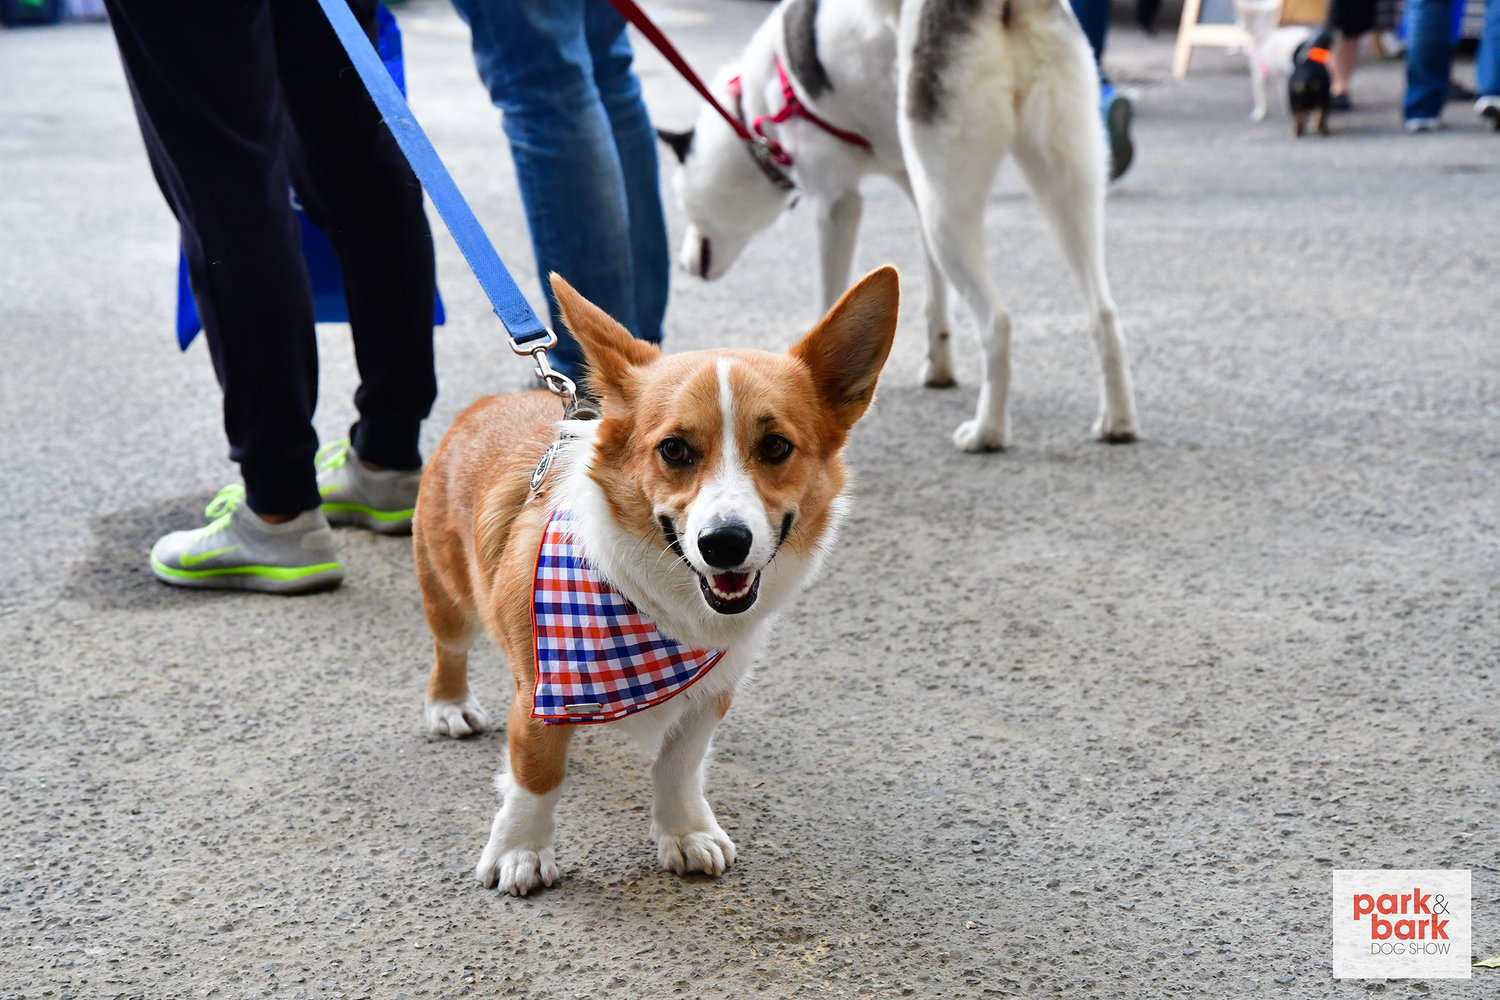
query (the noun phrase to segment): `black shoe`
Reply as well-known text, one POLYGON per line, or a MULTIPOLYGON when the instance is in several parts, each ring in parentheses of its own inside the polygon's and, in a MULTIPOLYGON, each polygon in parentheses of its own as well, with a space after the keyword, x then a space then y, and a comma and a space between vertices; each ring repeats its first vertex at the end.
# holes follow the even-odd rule
POLYGON ((1338 112, 1346 112, 1354 110, 1352 104, 1347 94, 1338 94, 1331 97, 1329 106, 1331 111, 1338 112))
POLYGON ((1110 154, 1109 181, 1117 179, 1127 171, 1133 159, 1134 148, 1130 130, 1133 109, 1131 101, 1123 95, 1115 93, 1110 96, 1104 109, 1104 116, 1110 154))
POLYGON ((1456 80, 1450 79, 1447 102, 1471 102, 1477 100, 1479 96, 1477 92, 1456 80))

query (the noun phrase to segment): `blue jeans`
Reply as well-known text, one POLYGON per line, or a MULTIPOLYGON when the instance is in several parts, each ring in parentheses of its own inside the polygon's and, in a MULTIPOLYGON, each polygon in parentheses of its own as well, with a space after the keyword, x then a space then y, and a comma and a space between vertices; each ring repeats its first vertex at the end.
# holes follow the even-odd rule
POLYGON ((1407 9, 1406 89, 1403 104, 1403 115, 1406 120, 1439 118, 1447 99, 1453 47, 1452 28, 1452 0, 1408 0, 1407 9))
POLYGON ((1101 86, 1108 87, 1109 81, 1102 68, 1102 53, 1105 43, 1110 20, 1111 8, 1110 0, 1070 0, 1072 9, 1091 46, 1099 73, 1101 86))
POLYGON ((1500 0, 1488 0, 1479 51, 1476 56, 1476 67, 1477 89, 1480 96, 1500 96, 1500 0))
POLYGON ((471 28, 476 66, 494 104, 502 111, 540 277, 559 342, 549 357, 554 367, 575 376, 583 359, 576 343, 567 334, 546 276, 554 270, 639 339, 661 341, 671 261, 660 196, 656 141, 636 77, 625 22, 605 0, 454 0, 455 8, 471 28))

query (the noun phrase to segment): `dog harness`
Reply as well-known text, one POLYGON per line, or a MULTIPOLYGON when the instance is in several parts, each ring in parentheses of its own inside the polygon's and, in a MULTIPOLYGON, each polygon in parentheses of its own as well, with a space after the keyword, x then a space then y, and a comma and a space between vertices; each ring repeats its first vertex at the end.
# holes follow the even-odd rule
POLYGON ((628 600, 604 580, 595 566, 580 553, 571 526, 574 515, 566 508, 559 508, 549 517, 536 560, 532 598, 533 636, 536 670, 532 717, 551 725, 610 722, 661 703, 682 692, 703 677, 724 655, 726 650, 693 650, 666 636, 628 600))
MULTIPOLYGON (((857 133, 837 127, 809 109, 796 94, 791 79, 778 55, 775 62, 784 102, 782 109, 774 114, 758 116, 749 124, 748 128, 767 143, 770 158, 781 167, 790 167, 793 162, 791 155, 777 142, 765 133, 766 123, 781 124, 793 118, 801 118, 810 122, 836 138, 867 151, 871 150, 871 142, 857 133)), ((743 88, 741 77, 735 76, 728 81, 729 90, 735 102, 740 121, 745 121, 742 98, 743 88)), ((790 186, 790 180, 784 185, 772 177, 779 186, 790 186)))

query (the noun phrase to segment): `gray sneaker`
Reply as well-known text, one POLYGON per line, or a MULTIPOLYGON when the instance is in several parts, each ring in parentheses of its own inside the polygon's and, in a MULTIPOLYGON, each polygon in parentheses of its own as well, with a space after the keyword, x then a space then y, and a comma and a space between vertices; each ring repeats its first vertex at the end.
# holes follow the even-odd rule
POLYGON ((360 526, 381 534, 394 535, 410 534, 422 470, 371 470, 364 465, 348 440, 340 440, 325 445, 316 456, 319 489, 323 499, 322 509, 331 524, 360 526))
POLYGON ((150 564, 157 578, 171 585, 195 588, 235 589, 288 594, 329 588, 338 585, 344 576, 334 548, 332 533, 325 515, 319 510, 306 511, 290 521, 276 525, 262 520, 243 504, 245 488, 236 485, 223 488, 205 510, 212 523, 200 529, 172 532, 159 539, 151 550, 150 564))

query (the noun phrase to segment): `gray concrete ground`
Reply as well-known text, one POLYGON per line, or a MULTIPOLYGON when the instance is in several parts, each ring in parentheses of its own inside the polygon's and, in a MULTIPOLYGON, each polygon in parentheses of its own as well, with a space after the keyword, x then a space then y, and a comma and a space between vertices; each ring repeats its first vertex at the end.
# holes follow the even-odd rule
MULTIPOLYGON (((952 452, 947 436, 973 405, 973 374, 954 392, 919 389, 920 299, 913 281, 878 406, 853 435, 856 511, 826 574, 788 618, 720 733, 710 792, 742 858, 719 882, 660 873, 647 840, 645 764, 615 734, 582 734, 560 817, 561 885, 524 901, 484 893, 471 874, 492 813, 502 734, 456 743, 426 738, 419 715, 429 649, 406 541, 341 533, 349 580, 338 592, 299 599, 184 593, 156 584, 144 559, 159 532, 196 523, 214 489, 230 480, 214 382, 201 342, 180 358, 172 341, 174 230, 146 166, 107 29, 96 25, 0 33, 0 534, 5 570, 0 582, 0 997, 912 996, 1494 997, 1500 972, 1461 981, 1333 981, 1328 893, 1333 868, 1461 867, 1473 870, 1475 951, 1500 953, 1500 621, 1500 336, 1500 141, 1453 105, 1447 132, 1413 139, 1399 134, 1400 65, 1366 63, 1334 138, 1292 141, 1282 120, 1253 125, 1241 62, 1206 51, 1185 83, 1169 79, 1170 40, 1116 29, 1108 62, 1139 95, 1139 161, 1109 197, 1109 265, 1129 333, 1146 438, 1130 448, 1092 444, 1094 369, 1077 298, 1034 208, 1010 171, 989 203, 990 258, 1017 316, 1013 450, 981 458, 952 452)), ((463 27, 441 2, 402 7, 415 108, 526 290, 537 290, 498 120, 475 80, 463 27)), ((671 346, 784 346, 813 320, 812 232, 806 213, 793 213, 718 285, 678 279, 669 320, 671 346)), ((445 233, 438 254, 451 323, 438 333, 442 395, 423 442, 430 449, 462 406, 521 377, 479 292, 445 233)), ((766 8, 762 3, 672 0, 658 8, 694 59, 710 67, 736 49, 766 8)), ((872 184, 859 263, 918 273, 912 217, 892 188, 872 184)), ((349 423, 354 375, 346 331, 324 328, 323 436, 349 423)), ((641 59, 657 118, 685 124, 694 103, 653 54, 641 59)), ((477 692, 497 707, 508 679, 489 652, 476 664, 477 692)), ((962 365, 978 363, 966 316, 955 333, 962 365)))

